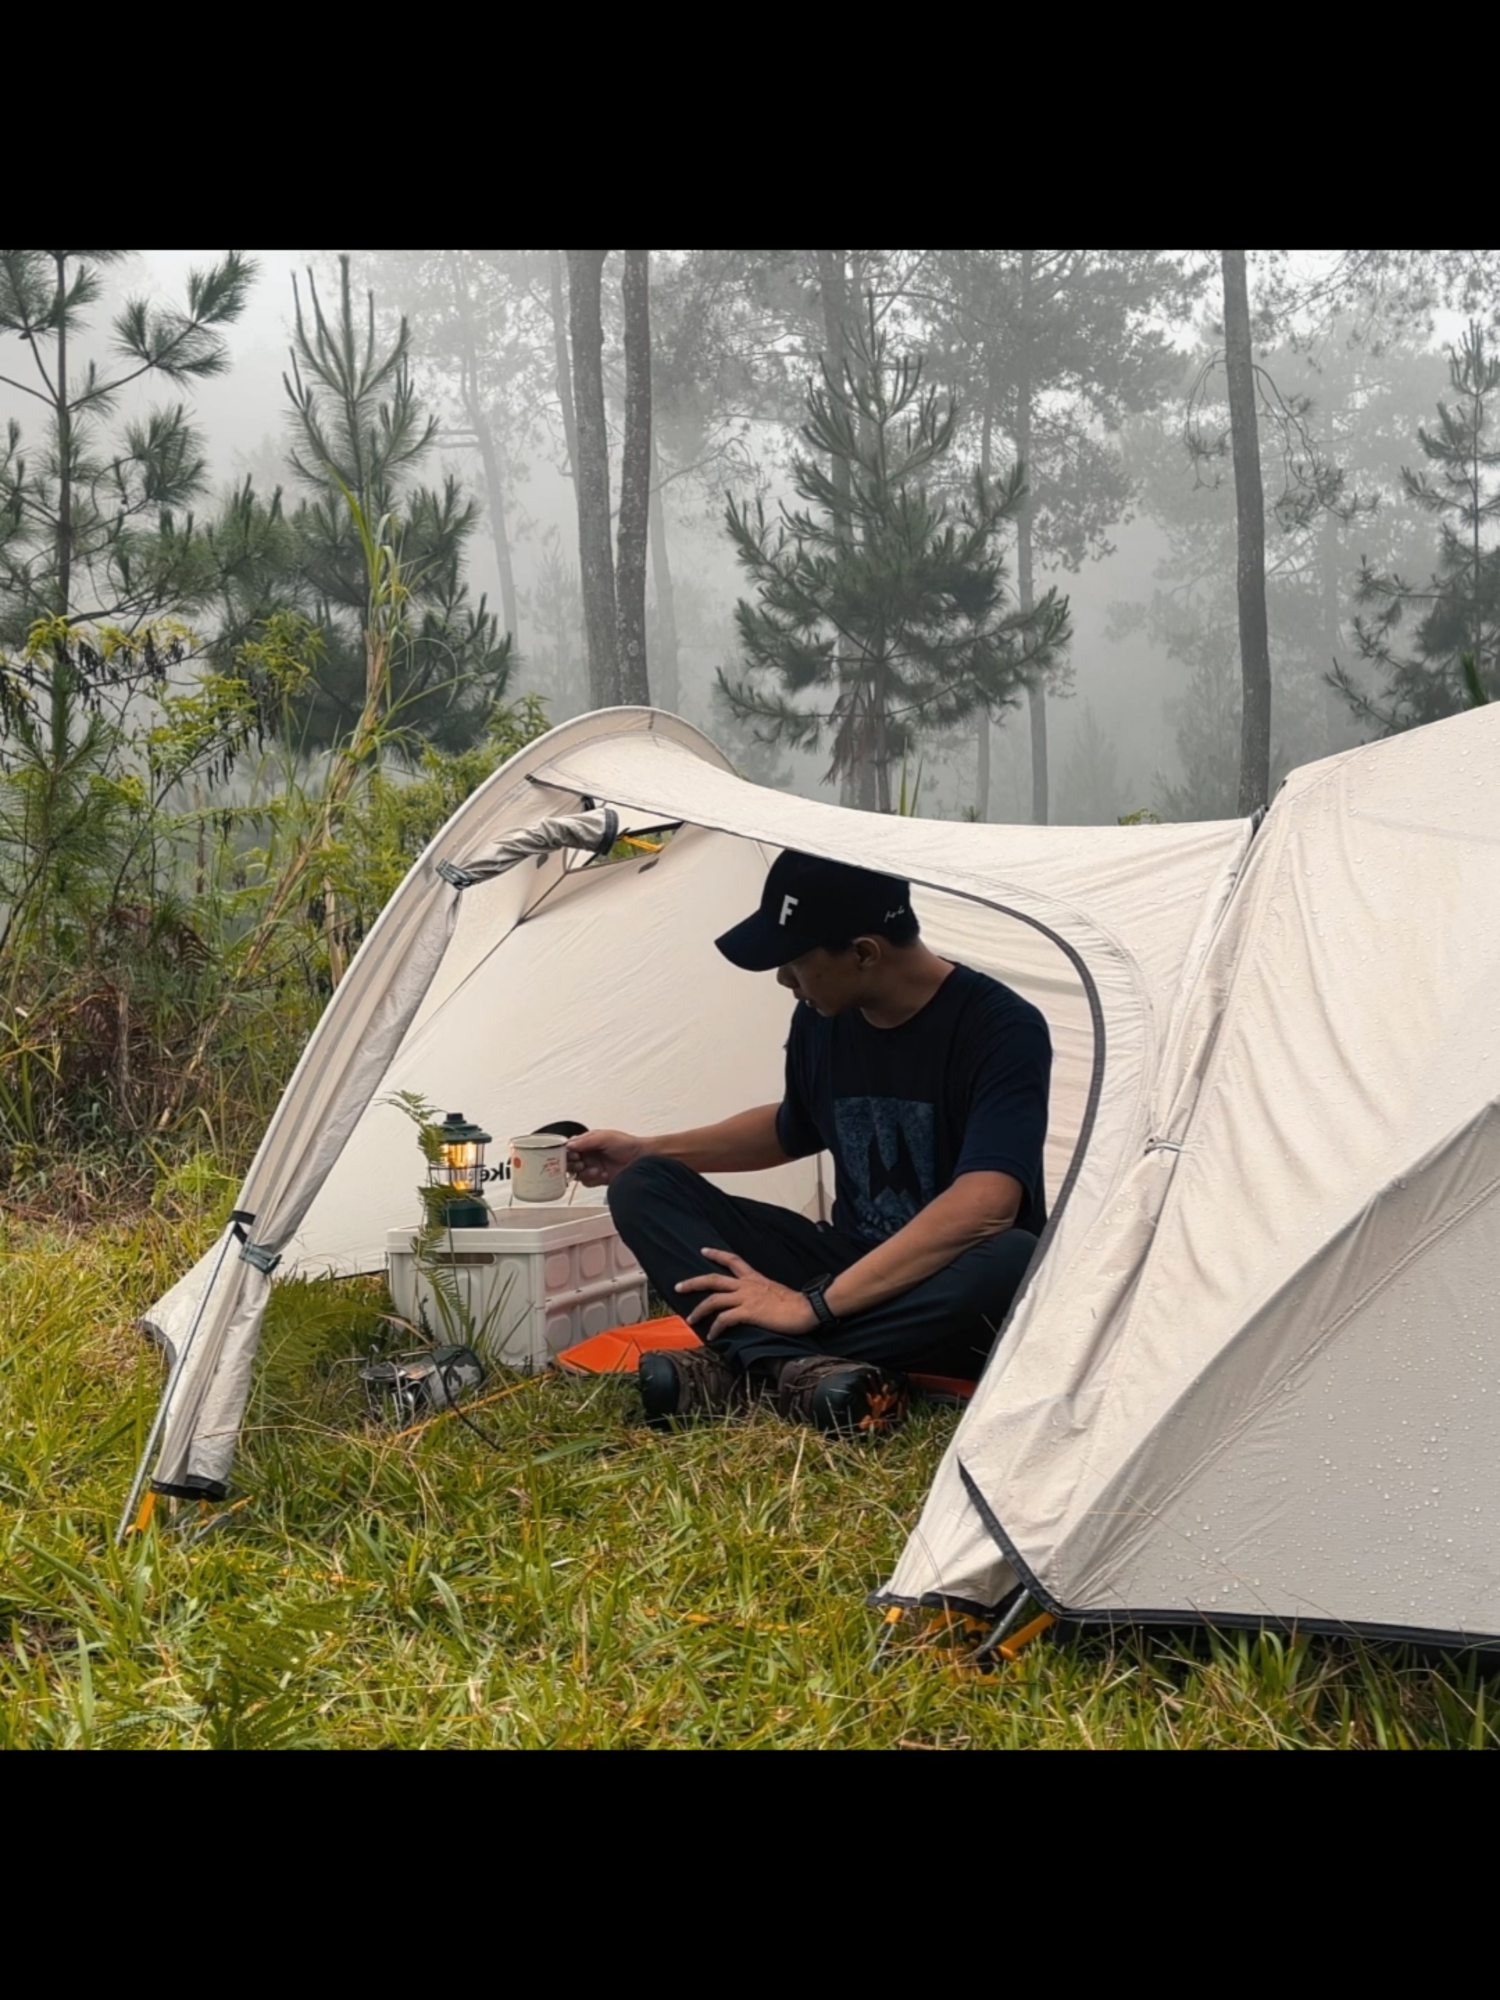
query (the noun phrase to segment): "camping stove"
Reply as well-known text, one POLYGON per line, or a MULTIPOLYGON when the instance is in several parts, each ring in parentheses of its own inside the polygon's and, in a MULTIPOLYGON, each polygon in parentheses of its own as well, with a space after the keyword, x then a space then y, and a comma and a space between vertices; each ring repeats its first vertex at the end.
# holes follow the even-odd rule
POLYGON ((360 1372, 370 1418, 375 1422, 400 1427, 458 1402, 466 1392, 482 1384, 486 1369, 472 1348, 449 1344, 389 1358, 371 1360, 360 1372))

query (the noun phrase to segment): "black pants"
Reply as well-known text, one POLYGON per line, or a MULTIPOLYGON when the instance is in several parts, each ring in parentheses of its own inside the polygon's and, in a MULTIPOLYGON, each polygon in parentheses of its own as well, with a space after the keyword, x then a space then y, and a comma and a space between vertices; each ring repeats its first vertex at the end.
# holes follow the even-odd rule
MULTIPOLYGON (((826 1273, 838 1273, 866 1254, 868 1244, 778 1206, 727 1195, 697 1174, 673 1161, 647 1157, 626 1168, 609 1187, 608 1202, 617 1229, 665 1303, 687 1316, 704 1295, 676 1295, 678 1281, 719 1269, 701 1255, 705 1247, 723 1248, 743 1258, 760 1275, 797 1290, 826 1273)), ((984 1242, 898 1297, 828 1329, 796 1339, 744 1324, 728 1330, 714 1345, 740 1366, 825 1352, 899 1368, 976 1380, 1037 1247, 1036 1236, 1014 1228, 984 1242)))

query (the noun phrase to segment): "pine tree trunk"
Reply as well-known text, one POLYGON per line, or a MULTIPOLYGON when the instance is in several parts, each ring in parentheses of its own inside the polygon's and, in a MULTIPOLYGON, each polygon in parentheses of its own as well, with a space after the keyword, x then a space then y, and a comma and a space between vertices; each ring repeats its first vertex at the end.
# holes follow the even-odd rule
MULTIPOLYGON (((1027 488, 1018 517, 1017 576, 1019 605, 1023 616, 1034 609, 1033 543, 1032 388, 1030 367, 1032 264, 1032 251, 1021 251, 1020 345, 1021 359, 1017 377, 1017 453, 1026 474, 1027 488)), ((1047 825, 1049 814, 1046 691, 1040 673, 1028 688, 1031 746, 1032 798, 1032 824, 1047 825)))
POLYGON ((563 424, 568 476, 577 479, 578 453, 571 373, 568 350, 567 309, 564 293, 562 252, 552 249, 549 254, 550 303, 551 309, 556 390, 563 424))
MULTIPOLYGON (((992 744, 991 739, 992 719, 987 708, 981 707, 977 713, 976 750, 975 811, 979 821, 988 823, 990 814, 992 744)), ((987 483, 991 475, 994 404, 994 381, 987 354, 987 373, 986 396, 982 419, 980 465, 981 474, 987 483)))
MULTIPOLYGON (((74 543, 72 508, 72 418, 69 398, 66 301, 67 291, 66 252, 54 253, 57 275, 56 310, 57 324, 54 399, 57 427, 58 469, 58 511, 55 548, 56 610, 66 620, 71 611, 71 577, 74 543)), ((49 775, 49 783, 58 775, 56 768, 69 755, 65 719, 71 707, 72 678, 67 639, 61 636, 54 646, 49 689, 49 734, 54 770, 49 775)))
MULTIPOLYGON (((1046 697, 1044 685, 1039 679, 1028 690, 1028 700, 1031 736, 1032 808, 1032 824, 1047 825, 1049 810, 1048 783, 1048 747, 1046 697)), ((1022 598, 1023 609, 1032 609, 1032 601, 1022 598)))
POLYGON ((887 730, 887 706, 885 695, 884 645, 883 634, 880 649, 882 664, 879 679, 874 682, 873 721, 870 764, 874 781, 873 810, 888 814, 892 809, 890 782, 890 766, 891 756, 887 730))
POLYGON ((57 424, 59 496, 56 544, 57 610, 66 619, 71 606, 71 571, 73 551, 71 412, 68 392, 66 302, 67 292, 66 253, 54 252, 57 274, 56 310, 57 326, 55 404, 57 424))
POLYGON ((518 645, 519 641, 518 607, 499 458, 488 419, 477 409, 472 418, 476 431, 484 476, 487 506, 500 586, 502 620, 505 630, 518 645))
POLYGON ((1221 252, 1229 410, 1237 513, 1237 583, 1243 702, 1238 810, 1248 816, 1267 803, 1269 790, 1271 691, 1264 553, 1264 503, 1258 439, 1245 250, 1228 250, 1221 252))
POLYGON ((623 280, 625 388, 624 428, 616 568, 617 649, 623 702, 638 705, 650 705, 646 639, 645 596, 652 464, 649 297, 649 250, 625 250, 623 280))
POLYGON ((660 705, 673 712, 678 712, 681 698, 674 588, 670 564, 661 487, 660 459, 653 427, 652 444, 653 475, 650 503, 650 534, 653 581, 657 614, 657 643, 654 670, 660 705))
MULTIPOLYGON (((869 770, 862 770, 859 794, 861 808, 888 814, 894 810, 888 720, 889 684, 884 666, 867 674, 869 728, 862 757, 869 770)), ((854 250, 849 253, 850 280, 843 307, 847 318, 857 314, 863 324, 867 303, 867 267, 861 252, 854 250)), ((860 449, 868 449, 873 441, 871 424, 862 417, 859 421, 860 449)), ((848 491, 850 468, 846 468, 845 486, 848 491)))
POLYGON ((1482 534, 1485 511, 1484 460, 1481 448, 1486 419, 1481 392, 1477 385, 1471 404, 1471 452, 1468 470, 1470 487, 1473 497, 1473 518, 1471 532, 1472 554, 1471 560, 1474 583, 1473 616, 1473 654, 1475 675, 1481 675, 1483 667, 1483 555, 1482 534))
MULTIPOLYGON (((851 803, 859 809, 872 812, 880 809, 878 777, 876 763, 872 755, 863 755, 855 770, 853 776, 852 796, 846 798, 841 795, 841 803, 851 803)), ((865 726, 867 731, 866 742, 873 733, 874 724, 871 720, 865 726)))
POLYGON ((978 713, 976 731, 976 766, 974 808, 978 820, 987 824, 990 816, 990 801, 992 781, 991 719, 987 711, 982 709, 978 713))
MULTIPOLYGON (((853 684, 846 641, 838 639, 835 655, 835 706, 845 712, 839 727, 848 729, 852 752, 840 775, 840 803, 874 811, 876 796, 875 775, 867 753, 871 719, 867 712, 867 689, 853 684)), ((845 364, 849 299, 845 251, 820 249, 815 251, 824 326, 824 356, 829 372, 839 381, 845 364)), ((847 460, 836 456, 829 467, 839 513, 835 521, 835 537, 844 544, 852 539, 852 526, 847 516, 847 502, 851 487, 851 469, 847 460)))
POLYGON ((602 275, 606 250, 568 250, 569 325, 572 366, 572 397, 576 437, 575 486, 579 524, 580 581, 584 607, 591 699, 596 707, 616 706, 621 700, 613 556, 611 550, 608 447, 602 373, 602 275))

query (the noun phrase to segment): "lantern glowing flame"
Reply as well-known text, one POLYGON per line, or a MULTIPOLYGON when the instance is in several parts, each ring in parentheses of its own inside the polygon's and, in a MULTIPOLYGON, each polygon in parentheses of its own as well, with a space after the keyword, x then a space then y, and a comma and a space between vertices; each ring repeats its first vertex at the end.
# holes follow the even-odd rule
POLYGON ((441 1149, 444 1180, 456 1191, 478 1192, 482 1181, 484 1146, 480 1142, 444 1143, 441 1149))
POLYGON ((462 1113, 448 1113, 439 1129, 437 1157, 429 1162, 429 1182, 443 1191, 443 1217, 449 1227, 484 1227, 491 1220, 482 1200, 485 1149, 493 1136, 465 1120, 462 1113))

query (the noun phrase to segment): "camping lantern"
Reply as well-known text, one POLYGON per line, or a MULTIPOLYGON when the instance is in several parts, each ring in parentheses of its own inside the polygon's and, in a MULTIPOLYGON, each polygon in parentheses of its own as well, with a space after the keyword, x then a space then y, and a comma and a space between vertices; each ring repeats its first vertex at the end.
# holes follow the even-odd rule
POLYGON ((489 1227, 492 1218, 482 1198, 485 1148, 493 1136, 465 1120, 461 1112, 448 1113, 438 1130, 439 1142, 435 1156, 429 1160, 429 1185, 438 1191, 431 1200, 435 1220, 450 1228, 489 1227))

